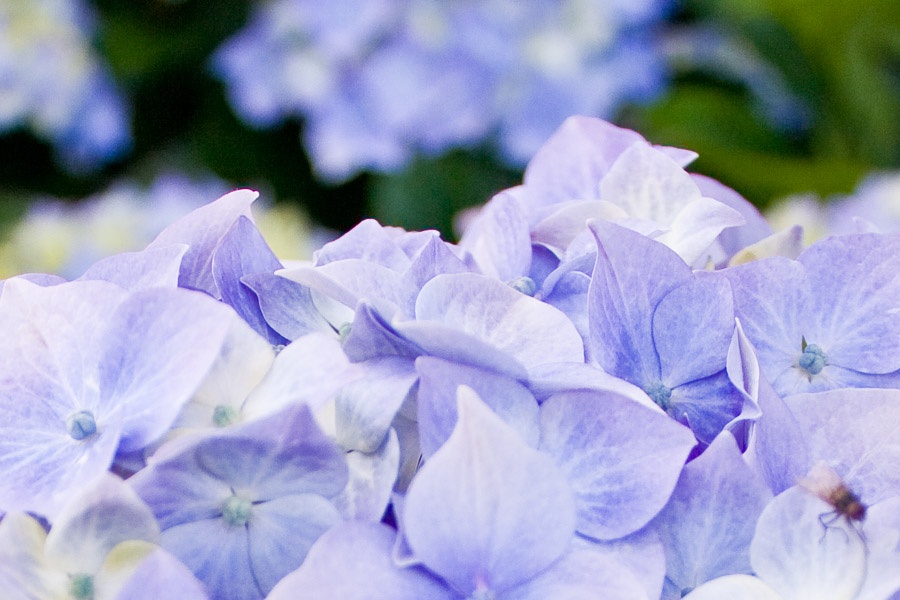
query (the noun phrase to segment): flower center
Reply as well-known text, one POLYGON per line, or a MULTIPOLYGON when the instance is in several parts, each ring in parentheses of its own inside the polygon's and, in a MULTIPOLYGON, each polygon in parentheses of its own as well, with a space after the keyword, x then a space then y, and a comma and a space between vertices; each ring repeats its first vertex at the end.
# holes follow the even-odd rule
POLYGON ((79 441, 88 438, 96 432, 97 428, 95 418, 91 411, 87 410, 81 410, 69 415, 66 419, 66 429, 71 438, 79 441))
POLYGON ((828 358, 825 352, 816 344, 807 344, 804 337, 801 344, 802 353, 798 359, 798 365, 810 378, 815 375, 819 374, 828 364, 828 358))
POLYGON ((646 387, 644 390, 653 401, 665 411, 669 413, 672 408, 671 398, 672 390, 666 386, 660 381, 658 381, 646 387))
POLYGON ((349 336, 351 332, 351 322, 347 322, 343 324, 338 328, 339 341, 343 345, 346 340, 349 336))
POLYGON ((227 525, 236 527, 243 526, 249 521, 252 511, 252 502, 246 499, 236 496, 232 496, 225 501, 222 510, 222 515, 223 519, 227 525))
POLYGON ((94 589, 93 578, 90 574, 78 573, 70 576, 69 596, 74 600, 92 600, 94 597, 94 589))
POLYGON ((216 427, 224 427, 236 423, 239 419, 239 415, 236 409, 230 406, 224 405, 218 405, 214 408, 213 417, 212 416, 213 422, 216 427))
POLYGON ((508 285, 526 296, 533 297, 537 291, 537 286, 534 280, 526 276, 522 276, 508 282, 508 285))

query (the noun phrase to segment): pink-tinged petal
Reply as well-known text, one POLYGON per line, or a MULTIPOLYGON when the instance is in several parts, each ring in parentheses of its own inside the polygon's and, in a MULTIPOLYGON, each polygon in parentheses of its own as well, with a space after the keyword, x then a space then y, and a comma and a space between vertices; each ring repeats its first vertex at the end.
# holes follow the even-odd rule
POLYGON ((391 558, 391 550, 397 533, 384 525, 376 523, 348 522, 327 532, 314 544, 302 566, 281 580, 268 595, 266 600, 321 600, 327 598, 350 600, 454 600, 460 598, 422 568, 397 568, 391 558))
POLYGON ((441 576, 464 596, 478 589, 489 589, 497 593, 528 580, 558 559, 566 549, 574 533, 575 507, 569 484, 550 456, 530 448, 468 388, 462 386, 458 395, 458 424, 447 441, 421 469, 409 488, 403 513, 405 535, 416 557, 431 570, 441 576))
POLYGON ((252 220, 251 204, 259 196, 258 192, 244 189, 231 192, 211 203, 193 211, 162 231, 147 249, 179 243, 187 244, 189 248, 182 261, 179 279, 179 286, 203 291, 217 298, 220 297, 213 278, 212 269, 213 252, 219 241, 238 218, 244 216, 252 220))

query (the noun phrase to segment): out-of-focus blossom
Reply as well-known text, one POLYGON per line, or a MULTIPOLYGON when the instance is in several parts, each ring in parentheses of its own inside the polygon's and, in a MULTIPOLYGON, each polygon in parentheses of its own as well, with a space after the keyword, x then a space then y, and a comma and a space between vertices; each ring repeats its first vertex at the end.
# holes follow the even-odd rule
POLYGON ((24 128, 53 145, 61 163, 73 171, 89 170, 118 157, 128 150, 131 142, 128 108, 116 89, 110 73, 90 45, 94 30, 93 16, 82 0, 6 0, 0 4, 0 132, 24 128))
MULTIPOLYGON (((81 275, 87 267, 104 257, 123 252, 142 249, 166 227, 184 215, 229 191, 229 184, 211 177, 194 179, 178 173, 166 173, 159 176, 147 187, 130 180, 119 181, 103 192, 75 203, 64 202, 56 199, 42 199, 32 204, 24 218, 14 227, 0 247, 0 277, 25 272, 44 272, 58 274, 69 280, 81 275)), ((291 259, 305 258, 311 252, 306 246, 308 238, 308 226, 301 215, 287 207, 266 208, 258 205, 257 211, 262 230, 280 258, 291 259)))
POLYGON ((306 144, 319 175, 339 181, 365 169, 389 171, 401 168, 415 151, 436 154, 452 147, 476 145, 495 135, 503 156, 513 164, 522 165, 565 118, 574 113, 609 117, 623 102, 646 99, 663 87, 664 67, 654 28, 669 6, 668 0, 644 0, 632 3, 578 0, 519 2, 512 0, 467 0, 459 3, 430 0, 340 0, 323 4, 314 0, 275 0, 261 5, 248 26, 220 48, 215 60, 216 69, 226 82, 234 109, 253 126, 268 126, 286 117, 304 117, 306 144))
POLYGON ((40 523, 23 512, 8 513, 0 524, 0 584, 5 598, 20 600, 43 599, 52 600, 75 599, 112 600, 116 598, 155 599, 154 592, 168 592, 180 598, 198 600, 206 598, 203 587, 183 565, 157 545, 160 531, 153 514, 132 489, 116 476, 106 473, 82 491, 72 496, 54 521, 48 535, 40 523))
POLYGON ((869 232, 880 232, 887 233, 900 231, 900 172, 884 172, 870 175, 861 182, 853 194, 833 197, 823 201, 810 194, 791 196, 780 201, 767 211, 767 217, 776 229, 798 224, 802 225, 806 244, 812 243, 827 236, 869 232))

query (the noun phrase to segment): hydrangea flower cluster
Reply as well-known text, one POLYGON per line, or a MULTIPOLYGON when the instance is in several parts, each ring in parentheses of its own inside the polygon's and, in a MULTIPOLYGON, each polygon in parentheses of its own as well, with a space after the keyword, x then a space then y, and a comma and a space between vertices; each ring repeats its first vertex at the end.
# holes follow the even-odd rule
POLYGON ((900 594, 900 236, 866 232, 828 238, 802 250, 795 234, 773 233, 751 205, 719 183, 684 171, 694 153, 651 144, 635 133, 592 118, 572 117, 534 155, 521 185, 497 195, 471 220, 458 245, 445 242, 434 232, 408 232, 367 220, 319 250, 311 262, 284 267, 253 223, 251 190, 234 191, 174 222, 143 250, 102 259, 74 281, 38 273, 6 279, 0 295, 0 467, 0 582, 19 597, 104 598, 344 599, 749 598, 885 599, 900 594))
POLYGON ((0 4, 0 101, 0 131, 26 128, 53 145, 61 163, 73 171, 89 170, 118 157, 128 149, 131 143, 128 108, 115 87, 112 77, 91 46, 94 26, 88 7, 80 0, 9 0, 0 4))
POLYGON ((665 77, 661 45, 652 30, 670 8, 669 0, 642 0, 638 2, 474 0, 443 2, 431 0, 341 0, 324 4, 308 0, 270 0, 259 7, 248 25, 221 47, 213 61, 237 113, 251 125, 266 127, 288 116, 305 119, 305 144, 317 173, 337 182, 365 169, 388 171, 400 169, 414 151, 435 154, 452 147, 475 145, 495 135, 502 155, 516 165, 523 165, 569 114, 589 114, 608 118, 623 102, 647 99, 661 88, 665 77))

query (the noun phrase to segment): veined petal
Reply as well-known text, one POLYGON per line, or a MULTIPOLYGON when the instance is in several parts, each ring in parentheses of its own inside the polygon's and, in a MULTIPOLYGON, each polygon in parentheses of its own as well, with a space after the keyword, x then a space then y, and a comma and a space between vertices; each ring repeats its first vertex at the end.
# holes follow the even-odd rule
POLYGON ((334 505, 323 497, 313 494, 288 495, 254 505, 252 517, 248 524, 251 566, 254 578, 264 594, 268 593, 283 577, 300 566, 312 545, 324 532, 341 522, 341 517, 334 505))
POLYGON ((573 497, 567 481, 550 457, 527 446, 513 430, 488 409, 472 390, 462 386, 458 396, 458 422, 449 439, 422 468, 409 487, 403 514, 405 535, 414 553, 428 568, 441 576, 464 596, 476 590, 492 590, 497 593, 528 580, 559 558, 568 546, 574 532, 575 514, 573 497))
POLYGON ((758 517, 772 496, 762 479, 755 475, 743 461, 733 437, 727 432, 719 435, 700 456, 686 465, 669 502, 655 522, 666 549, 668 585, 673 586, 676 593, 695 588, 706 582, 721 576, 739 573, 751 573, 749 545, 753 537, 758 517))
POLYGON ((575 495, 578 516, 577 529, 580 534, 599 539, 614 539, 623 537, 643 527, 663 508, 674 488, 684 463, 695 443, 694 437, 689 430, 665 416, 647 409, 629 399, 609 392, 574 391, 561 393, 547 399, 541 406, 541 450, 551 455, 568 478, 575 495))
POLYGON ((795 486, 776 497, 761 513, 750 549, 751 563, 755 573, 784 598, 812 598, 824 600, 841 600, 855 597, 865 578, 866 553, 865 543, 858 532, 842 518, 823 525, 823 517, 831 513, 831 507, 809 491, 795 486))
POLYGON ((219 353, 234 314, 230 309, 202 294, 180 289, 157 288, 138 291, 129 296, 107 319, 111 331, 99 365, 100 379, 100 406, 109 411, 120 411, 122 415, 122 450, 138 450, 159 438, 171 426, 181 409, 201 383, 219 353))
POLYGON ((574 326, 563 313, 548 305, 520 293, 499 281, 472 273, 439 275, 423 286, 416 301, 416 320, 436 322, 454 327, 477 339, 503 351, 528 368, 549 362, 584 361, 583 341, 574 326))
POLYGON ((736 574, 721 577, 708 582, 697 588, 683 598, 690 600, 720 600, 725 597, 731 600, 783 600, 785 599, 759 578, 750 575, 736 574))
POLYGON ((92 486, 72 496, 66 506, 57 514, 47 538, 46 556, 62 570, 71 573, 95 573, 115 546, 124 541, 131 540, 159 541, 159 528, 153 514, 131 487, 115 475, 104 473, 92 486))
POLYGON ((416 369, 419 376, 419 384, 417 396, 418 421, 422 452, 426 459, 433 455, 451 434, 457 422, 456 401, 458 386, 465 385, 472 388, 487 405, 505 422, 518 432, 528 445, 536 448, 540 437, 539 424, 539 408, 536 400, 526 387, 514 379, 488 371, 425 356, 416 359, 416 369))
POLYGON ((179 243, 187 244, 189 248, 182 260, 179 278, 179 286, 203 291, 216 298, 220 297, 213 278, 212 269, 213 251, 221 238, 238 218, 242 216, 252 219, 250 205, 259 196, 258 192, 244 189, 231 192, 211 203, 193 211, 162 231, 147 249, 179 243))
POLYGON ((397 568, 390 555, 397 533, 383 524, 351 521, 335 528, 326 533, 314 544, 302 566, 282 579, 269 594, 266 600, 320 600, 324 598, 339 598, 343 600, 381 600, 388 598, 395 600, 457 600, 459 596, 446 588, 439 580, 422 568, 397 568))

